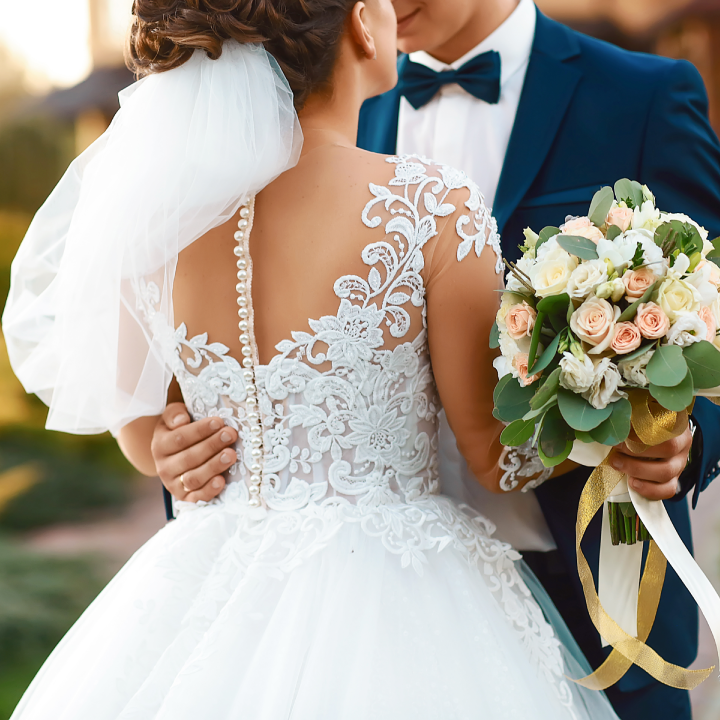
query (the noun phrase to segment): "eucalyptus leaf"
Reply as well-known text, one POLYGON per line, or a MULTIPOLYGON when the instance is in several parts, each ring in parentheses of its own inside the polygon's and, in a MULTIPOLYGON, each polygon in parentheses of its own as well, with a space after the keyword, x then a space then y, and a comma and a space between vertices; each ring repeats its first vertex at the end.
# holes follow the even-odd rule
POLYGON ((680 385, 688 374, 688 366, 681 347, 674 345, 665 345, 658 348, 649 362, 646 369, 646 373, 649 380, 652 385, 671 388, 680 385))
POLYGON ((614 446, 625 441, 630 433, 631 427, 632 405, 628 399, 622 398, 612 404, 612 415, 589 433, 592 439, 599 443, 610 446, 614 446))
POLYGON ((528 372, 529 375, 535 375, 545 370, 551 363, 557 355, 560 340, 560 336, 558 333, 548 345, 536 362, 528 372))
POLYGON ((683 353, 689 369, 692 373, 694 388, 702 390, 720 386, 720 351, 710 342, 703 340, 684 349, 683 353))
POLYGON ((599 258, 596 244, 590 239, 578 236, 564 235, 560 235, 557 239, 559 245, 569 253, 584 260, 595 260, 599 258))
POLYGON ((523 421, 535 420, 546 413, 552 406, 557 405, 557 397, 552 397, 549 401, 537 409, 534 409, 524 415, 522 419, 523 421))
POLYGON ((509 424, 503 431, 500 437, 501 443, 507 447, 516 447, 522 445, 532 438, 535 430, 535 424, 534 420, 527 421, 520 419, 509 424))
POLYGON ((557 457, 548 457, 543 450, 542 444, 538 446, 538 454, 542 462, 545 467, 555 467, 561 464, 568 458, 573 448, 573 441, 567 441, 565 447, 557 457))
POLYGON ((653 349, 656 343, 655 342, 651 342, 640 347, 636 350, 632 352, 622 356, 618 356, 617 361, 620 362, 629 362, 634 360, 640 357, 648 352, 653 349))
POLYGON ((651 383, 649 387, 650 393, 662 406, 668 410, 677 412, 681 412, 689 407, 693 400, 694 388, 692 375, 689 370, 684 380, 679 384, 673 387, 665 387, 656 385, 651 383))
POLYGON ((636 207, 641 207, 644 197, 642 187, 637 181, 632 181, 626 178, 617 181, 614 186, 615 194, 618 202, 625 201, 629 206, 636 207))
POLYGON ((561 367, 557 367, 547 378, 537 391, 530 402, 531 408, 534 410, 544 407, 549 401, 555 397, 560 386, 559 384, 561 371, 561 367))
POLYGON ((712 259, 716 258, 720 258, 720 237, 719 237, 711 241, 713 246, 714 246, 714 250, 710 251, 706 257, 712 259))
POLYGON ((595 442, 590 432, 579 431, 575 431, 576 439, 582 442, 587 444, 595 442))
POLYGON ((543 451, 548 458, 553 458, 561 454, 564 450, 568 441, 574 440, 574 432, 567 424, 563 418, 557 406, 553 406, 547 412, 544 418, 542 430, 539 437, 539 447, 542 447, 543 451))
POLYGON ((613 240, 620 236, 623 232, 621 228, 615 225, 610 225, 607 230, 607 239, 612 241, 613 240))
POLYGON ((618 318, 618 322, 630 321, 634 319, 640 304, 649 302, 661 281, 658 281, 647 289, 643 296, 634 302, 624 310, 618 318))
POLYGON ((537 250, 546 242, 557 235, 561 232, 559 228, 552 226, 545 227, 540 233, 535 248, 537 255, 537 250))
POLYGON ((615 199, 615 196, 612 188, 606 186, 600 189, 593 197, 588 215, 593 224, 599 227, 604 224, 615 199))
POLYGON ((491 330, 490 335, 489 345, 491 349, 496 349, 500 347, 500 334, 497 322, 494 322, 491 330))
POLYGON ((526 413, 530 411, 530 401, 534 393, 533 387, 522 387, 518 380, 510 375, 506 375, 498 384, 495 389, 494 395, 495 407, 503 422, 512 422, 522 418, 526 413))
POLYGON ((538 302, 537 307, 538 312, 541 312, 547 315, 562 313, 564 314, 570 299, 568 293, 561 293, 563 294, 549 296, 544 298, 538 302))
POLYGON ((528 355, 528 367, 532 366, 536 360, 537 352, 542 332, 542 327, 546 317, 544 313, 540 311, 537 315, 531 338, 531 342, 528 355))
POLYGON ((586 400, 581 396, 574 393, 568 390, 561 388, 558 392, 558 407, 563 417, 569 426, 575 430, 584 431, 588 432, 594 429, 608 418, 612 412, 612 407, 609 406, 601 410, 595 408, 586 400))

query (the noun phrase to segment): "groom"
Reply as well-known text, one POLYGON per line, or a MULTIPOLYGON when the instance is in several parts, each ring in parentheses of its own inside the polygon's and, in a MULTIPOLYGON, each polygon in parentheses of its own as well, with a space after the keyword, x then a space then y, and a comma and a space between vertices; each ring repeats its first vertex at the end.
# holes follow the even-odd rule
MULTIPOLYGON (((479 184, 499 223, 505 257, 517 260, 524 229, 560 225, 567 215, 586 215, 593 193, 625 176, 649 185, 663 210, 686 213, 708 229, 713 237, 720 235, 720 145, 708 122, 706 93, 700 76, 689 63, 630 53, 582 35, 545 17, 530 0, 395 0, 400 51, 398 87, 365 103, 357 143, 365 149, 386 154, 418 153, 462 169, 479 184)), ((500 535, 518 547, 553 599, 593 667, 599 666, 607 654, 589 619, 576 567, 575 525, 579 496, 590 471, 576 470, 529 493, 490 497, 469 475, 447 426, 443 427, 442 462, 457 464, 465 478, 460 488, 442 488, 496 519, 500 535)), ((699 399, 693 418, 696 428, 691 465, 682 473, 676 495, 665 504, 678 532, 690 548, 692 544, 686 495, 693 489, 693 504, 717 473, 720 456, 720 408, 699 399)), ((697 655, 698 620, 695 604, 673 571, 669 569, 650 645, 669 661, 687 667, 697 655)), ((688 693, 659 684, 635 665, 608 695, 622 720, 682 719, 691 717, 688 693)), ((589 530, 585 553, 597 572, 600 538, 599 515, 589 530)), ((671 493, 660 488, 658 498, 670 497, 671 493)))

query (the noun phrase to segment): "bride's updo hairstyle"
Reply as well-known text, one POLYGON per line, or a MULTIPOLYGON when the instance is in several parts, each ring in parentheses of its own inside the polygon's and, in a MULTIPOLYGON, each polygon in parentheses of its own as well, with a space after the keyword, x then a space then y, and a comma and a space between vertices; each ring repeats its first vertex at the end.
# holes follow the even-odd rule
POLYGON ((279 64, 293 91, 296 108, 301 109, 310 94, 323 88, 330 79, 337 55, 346 19, 357 0, 134 0, 133 7, 134 20, 131 31, 128 58, 128 66, 139 76, 162 72, 178 67, 187 61, 196 49, 204 50, 211 59, 218 59, 222 52, 223 41, 232 39, 242 43, 261 43, 279 64))

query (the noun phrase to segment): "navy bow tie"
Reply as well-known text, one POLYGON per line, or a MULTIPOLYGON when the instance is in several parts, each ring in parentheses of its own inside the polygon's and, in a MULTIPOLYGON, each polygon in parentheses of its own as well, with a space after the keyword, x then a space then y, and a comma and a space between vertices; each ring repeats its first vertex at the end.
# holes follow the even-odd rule
POLYGON ((458 69, 437 72, 424 65, 407 60, 400 75, 398 89, 416 110, 428 103, 444 85, 455 83, 477 98, 491 104, 497 104, 500 98, 501 62, 500 54, 495 51, 490 51, 474 57, 458 69))

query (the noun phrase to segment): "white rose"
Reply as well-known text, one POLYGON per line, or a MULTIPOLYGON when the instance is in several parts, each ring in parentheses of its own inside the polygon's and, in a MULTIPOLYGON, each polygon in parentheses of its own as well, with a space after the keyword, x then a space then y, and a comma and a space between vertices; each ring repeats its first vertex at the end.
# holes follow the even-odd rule
POLYGON ((707 334, 707 326, 696 311, 682 314, 670 328, 667 334, 668 344, 683 347, 687 347, 692 344, 705 339, 707 334))
POLYGON ((595 366, 593 382, 591 387, 583 396, 591 405, 597 409, 604 409, 611 403, 623 398, 627 397, 628 394, 618 389, 625 385, 617 367, 609 358, 601 358, 595 366))
POLYGON ((536 293, 540 297, 560 294, 564 292, 572 273, 578 265, 578 260, 561 248, 555 243, 555 247, 543 253, 546 245, 553 241, 549 241, 540 247, 538 260, 530 272, 533 287, 536 293))
POLYGON ((720 296, 719 294, 711 304, 710 308, 713 313, 715 321, 717 327, 720 328, 720 296))
POLYGON ((601 260, 594 260, 581 263, 572 273, 569 280, 566 291, 572 298, 583 299, 593 293, 597 287, 608 280, 607 266, 605 262, 601 260))
POLYGON ((603 299, 611 299, 615 304, 626 294, 626 288, 622 279, 620 278, 616 278, 612 281, 606 282, 597 287, 595 293, 596 297, 603 299))
POLYGON ((571 353, 565 352, 560 361, 561 374, 560 375, 560 382, 561 386, 576 393, 581 394, 589 390, 592 386, 594 378, 594 366, 591 359, 587 355, 583 356, 582 362, 571 353))
POLYGON ((598 242, 597 247, 598 256, 602 260, 607 260, 616 268, 630 265, 636 252, 638 241, 627 233, 617 237, 611 241, 607 239, 603 239, 598 242))
MULTIPOLYGON (((517 279, 513 273, 508 273, 506 284, 506 289, 510 291, 519 292, 527 292, 527 288, 517 279)), ((524 274, 529 275, 535 263, 534 258, 527 256, 523 256, 516 264, 519 270, 524 274)))
POLYGON ((709 235, 708 231, 688 216, 681 213, 661 213, 661 222, 667 222, 673 220, 677 220, 683 223, 688 223, 696 227, 703 240, 707 240, 709 235))
POLYGON ((647 366, 655 351, 649 349, 647 352, 636 358, 630 361, 622 361, 618 363, 618 367, 623 377, 629 384, 640 387, 646 387, 650 384, 646 372, 647 366))
POLYGON ((675 322, 680 316, 686 313, 696 313, 700 310, 701 301, 700 294, 694 286, 684 280, 673 278, 667 278, 660 286, 658 293, 657 303, 667 315, 671 322, 675 322))
POLYGON ((506 375, 511 374, 513 370, 511 360, 503 356, 500 356, 495 358, 493 362, 493 366, 496 370, 498 374, 498 379, 502 379, 506 375))
POLYGON ((705 306, 711 306, 718 294, 718 288, 711 282, 712 272, 712 264, 706 263, 685 279, 697 289, 700 296, 700 302, 705 306))
POLYGON ((550 254, 562 250, 562 249, 557 241, 557 235, 549 239, 538 248, 536 248, 536 257, 537 261, 542 261, 550 254))

